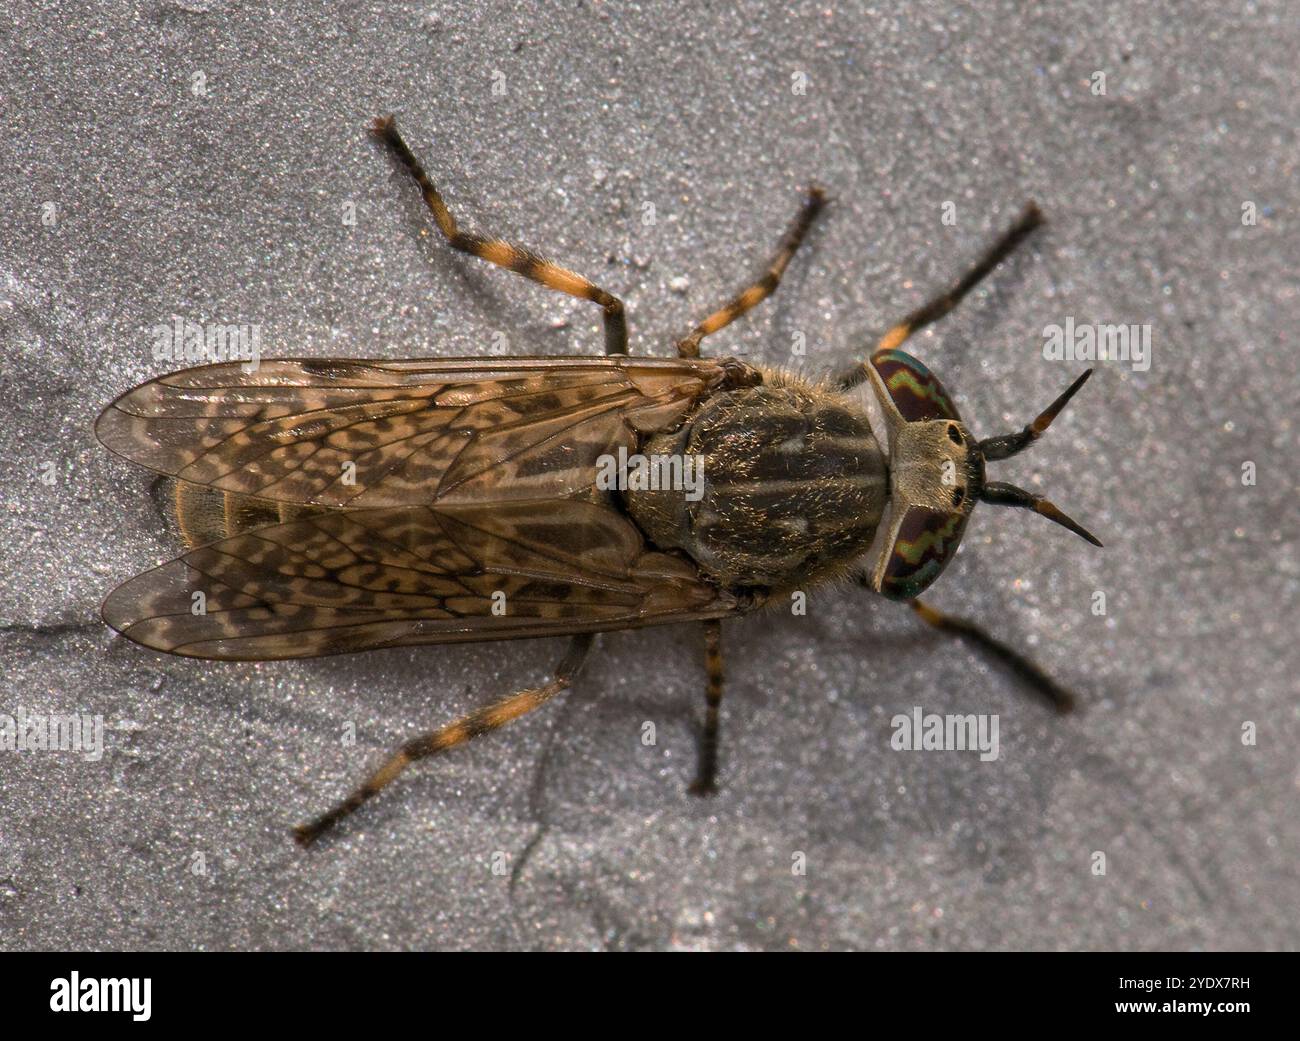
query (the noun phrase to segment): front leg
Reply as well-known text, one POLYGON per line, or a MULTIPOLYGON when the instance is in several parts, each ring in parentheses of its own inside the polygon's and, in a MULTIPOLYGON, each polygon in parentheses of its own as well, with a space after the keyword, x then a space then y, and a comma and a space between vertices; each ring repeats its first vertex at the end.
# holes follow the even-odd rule
MULTIPOLYGON (((1072 711, 1076 700, 1074 694, 1050 676, 1039 666, 1027 657, 991 635, 975 622, 946 614, 918 599, 912 599, 907 603, 921 619, 934 628, 960 638, 1003 664, 1027 687, 1041 697, 1060 713, 1065 714, 1072 711)), ((858 583, 874 591, 869 574, 861 573, 857 576, 858 583)))
POLYGON ((1061 714, 1072 712, 1075 702, 1074 695, 1045 672, 1041 667, 1025 656, 992 636, 975 622, 945 614, 916 598, 908 602, 919 617, 932 627, 959 637, 1002 663, 1028 687, 1047 701, 1061 714))
MULTIPOLYGON (((896 349, 913 334, 952 311, 970 291, 1012 253, 1029 234, 1043 223, 1043 217, 1036 204, 1030 202, 1012 227, 953 285, 932 298, 885 333, 877 345, 877 352, 896 349)), ((869 358, 840 378, 839 383, 843 389, 851 388, 866 380, 870 364, 869 358)))

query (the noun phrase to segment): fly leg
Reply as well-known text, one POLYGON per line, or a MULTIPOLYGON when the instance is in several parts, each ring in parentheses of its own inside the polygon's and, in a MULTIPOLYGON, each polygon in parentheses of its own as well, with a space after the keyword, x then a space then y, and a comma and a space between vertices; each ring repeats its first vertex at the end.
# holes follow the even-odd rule
POLYGON ((513 271, 550 289, 597 303, 603 310, 606 355, 627 355, 627 327, 623 302, 578 274, 546 260, 530 250, 504 241, 461 231, 441 196, 420 163, 396 129, 393 117, 389 115, 376 119, 371 126, 371 132, 390 149, 418 184, 436 224, 452 248, 513 271))
POLYGON ((723 328, 755 306, 774 292, 788 263, 799 247, 810 225, 825 204, 825 194, 820 187, 812 187, 800 212, 788 230, 762 276, 721 308, 709 316, 676 345, 680 356, 686 358, 699 358, 699 345, 703 338, 723 328))
POLYGON ((722 695, 724 671, 721 644, 721 623, 716 620, 704 621, 705 647, 705 662, 707 678, 706 691, 706 711, 697 764, 697 776, 689 788, 690 793, 702 796, 716 792, 715 780, 716 774, 719 725, 719 711, 722 695))
POLYGON ((932 627, 959 637, 1003 664, 1024 684, 1047 701, 1061 714, 1072 712, 1075 701, 1074 695, 1051 677, 1040 667, 1025 656, 988 634, 982 627, 968 620, 948 615, 915 598, 908 603, 919 617, 932 627))
MULTIPOLYGON (((993 271, 1000 262, 1007 258, 1026 237, 1043 222, 1042 214, 1035 203, 1029 202, 1015 223, 979 260, 971 269, 954 284, 911 313, 882 336, 877 346, 877 351, 896 349, 915 332, 941 318, 955 308, 971 289, 993 271)), ((848 390, 867 378, 869 361, 863 361, 839 379, 841 387, 848 390)))
POLYGON ((553 679, 543 686, 518 692, 494 704, 477 710, 445 726, 407 742, 345 800, 312 821, 294 828, 295 838, 303 846, 309 845, 343 818, 350 815, 394 780, 410 763, 448 750, 495 729, 543 705, 556 695, 567 689, 588 655, 593 639, 592 634, 581 634, 573 637, 567 652, 555 669, 553 679))

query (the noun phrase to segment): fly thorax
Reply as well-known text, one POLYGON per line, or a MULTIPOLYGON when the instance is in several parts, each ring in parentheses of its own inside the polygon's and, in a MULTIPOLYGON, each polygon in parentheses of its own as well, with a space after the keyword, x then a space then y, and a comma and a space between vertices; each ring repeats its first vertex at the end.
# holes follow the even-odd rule
POLYGON ((691 488, 628 489, 624 499, 632 516, 655 545, 683 550, 725 588, 789 588, 812 576, 845 564, 868 550, 880 520, 887 496, 887 466, 865 413, 843 398, 807 387, 759 386, 722 394, 708 400, 680 431, 650 437, 640 450, 649 459, 680 456, 697 478, 691 488))

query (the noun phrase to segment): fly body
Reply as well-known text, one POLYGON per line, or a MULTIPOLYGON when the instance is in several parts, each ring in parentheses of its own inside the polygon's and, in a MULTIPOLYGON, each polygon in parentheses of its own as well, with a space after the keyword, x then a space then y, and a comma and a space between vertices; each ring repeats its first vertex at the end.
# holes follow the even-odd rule
POLYGON ((308 844, 391 782, 409 763, 452 748, 537 708, 572 684, 598 632, 691 621, 703 625, 707 679, 704 723, 693 793, 714 790, 722 678, 721 622, 829 580, 853 578, 888 599, 908 602, 922 620, 992 653, 1061 711, 1072 696, 1041 670, 970 622, 948 616, 917 599, 952 559, 977 501, 1029 508, 1099 545, 1091 535, 1044 498, 986 478, 986 464, 1008 458, 1036 441, 1088 376, 1087 372, 1021 431, 977 441, 937 376, 899 347, 913 332, 946 313, 1042 221, 1033 204, 966 275, 889 331, 866 360, 836 380, 813 381, 738 361, 700 357, 701 343, 772 293, 826 200, 814 187, 762 275, 678 342, 676 360, 629 357, 623 302, 592 282, 510 242, 464 232, 388 116, 371 128, 414 180, 448 245, 601 308, 606 357, 368 361, 306 359, 210 365, 161 376, 124 394, 100 415, 95 432, 110 450, 161 475, 185 552, 113 590, 103 605, 104 620, 127 637, 157 651, 221 660, 296 658, 406 645, 566 635, 570 645, 550 679, 405 743, 348 798, 295 833, 308 844), (665 470, 694 480, 632 480, 611 488, 602 480, 611 460, 633 457, 677 463, 665 470), (853 389, 865 380, 879 409, 876 428, 853 389))

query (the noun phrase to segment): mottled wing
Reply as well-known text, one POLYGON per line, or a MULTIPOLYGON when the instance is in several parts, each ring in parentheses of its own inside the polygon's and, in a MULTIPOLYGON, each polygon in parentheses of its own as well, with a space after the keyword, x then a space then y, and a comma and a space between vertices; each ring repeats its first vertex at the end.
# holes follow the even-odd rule
POLYGON ((201 366, 154 379, 125 394, 105 410, 96 424, 97 437, 113 452, 165 475, 231 493, 296 504, 363 508, 556 498, 585 493, 594 483, 597 457, 625 447, 633 453, 640 434, 673 426, 724 378, 725 364, 718 361, 573 357, 538 359, 459 359, 422 361, 268 360, 249 371, 240 363, 201 366))
POLYGON ((247 660, 307 657, 399 645, 520 638, 628 628, 726 615, 740 609, 736 600, 712 587, 683 559, 648 548, 636 526, 615 508, 584 500, 326 511, 236 534, 193 550, 116 588, 103 605, 104 620, 130 639, 160 651, 205 658, 247 660))

